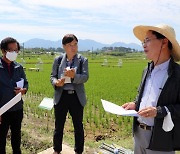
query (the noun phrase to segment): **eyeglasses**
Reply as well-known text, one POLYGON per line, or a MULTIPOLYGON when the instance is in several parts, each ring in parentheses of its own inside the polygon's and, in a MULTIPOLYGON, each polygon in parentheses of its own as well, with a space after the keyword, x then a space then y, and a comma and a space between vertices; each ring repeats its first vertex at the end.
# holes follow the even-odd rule
POLYGON ((157 39, 159 38, 155 38, 149 39, 151 38, 147 38, 143 40, 145 41, 142 42, 142 46, 144 46, 144 45, 149 43, 153 40, 157 39))
POLYGON ((66 44, 67 47, 77 47, 79 45, 77 44, 72 44, 74 45, 70 44, 66 44))
POLYGON ((19 50, 6 50, 6 52, 14 52, 19 53, 19 50))

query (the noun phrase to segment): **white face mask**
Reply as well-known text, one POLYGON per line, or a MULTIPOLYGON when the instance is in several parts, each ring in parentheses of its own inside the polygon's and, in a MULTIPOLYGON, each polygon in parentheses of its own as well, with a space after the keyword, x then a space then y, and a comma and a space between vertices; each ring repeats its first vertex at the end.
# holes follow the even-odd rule
POLYGON ((12 52, 7 52, 6 54, 6 58, 11 61, 15 61, 17 57, 17 55, 18 55, 16 51, 10 51, 12 52))

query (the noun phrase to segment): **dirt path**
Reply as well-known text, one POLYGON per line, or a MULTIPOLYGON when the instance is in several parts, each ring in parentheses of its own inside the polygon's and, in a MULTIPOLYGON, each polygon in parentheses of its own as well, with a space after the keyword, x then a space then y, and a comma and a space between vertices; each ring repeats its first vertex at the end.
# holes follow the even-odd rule
MULTIPOLYGON (((74 154, 75 153, 73 148, 67 145, 63 144, 62 149, 63 149, 61 153, 62 154, 74 154)), ((85 147, 83 154, 97 154, 96 149, 92 149, 92 148, 85 147)), ((37 154, 53 154, 53 147, 49 148, 37 154)))
MULTIPOLYGON (((63 149, 61 153, 64 154, 73 154, 74 152, 73 148, 64 144, 63 145, 62 147, 63 149)), ((50 148, 45 150, 37 154, 53 154, 53 148, 52 147, 50 148)))

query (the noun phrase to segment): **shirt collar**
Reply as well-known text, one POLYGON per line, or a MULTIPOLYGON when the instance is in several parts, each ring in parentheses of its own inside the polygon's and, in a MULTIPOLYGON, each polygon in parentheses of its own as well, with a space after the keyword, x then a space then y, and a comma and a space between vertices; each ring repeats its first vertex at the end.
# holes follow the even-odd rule
MULTIPOLYGON (((72 61, 74 61, 74 60, 77 55, 78 54, 74 55, 74 58, 73 56, 72 61)), ((68 58, 67 57, 67 53, 66 55, 66 61, 69 62, 68 58)))
POLYGON ((160 64, 154 67, 155 70, 163 70, 168 69, 169 64, 170 60, 169 58, 168 60, 163 63, 160 64))

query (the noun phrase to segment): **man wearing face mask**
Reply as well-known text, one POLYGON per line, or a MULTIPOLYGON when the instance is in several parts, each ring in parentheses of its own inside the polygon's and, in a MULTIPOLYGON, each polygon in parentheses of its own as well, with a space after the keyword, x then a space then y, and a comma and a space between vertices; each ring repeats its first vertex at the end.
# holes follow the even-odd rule
MULTIPOLYGON (((0 45, 2 53, 2 58, 0 58, 0 108, 19 93, 20 93, 21 91, 22 95, 26 93, 28 89, 28 81, 27 81, 25 73, 22 66, 18 63, 14 61, 16 60, 19 50, 20 50, 20 46, 18 42, 14 38, 8 37, 2 40, 0 45), (21 87, 17 87, 17 83, 20 81, 23 83, 21 87)), ((0 116, 0 154, 5 154, 6 152, 6 138, 9 128, 11 129, 11 142, 13 153, 14 154, 21 154, 20 143, 21 145, 21 125, 23 117, 23 101, 22 98, 19 102, 5 113, 0 116)))

